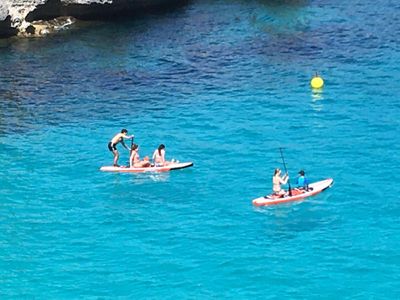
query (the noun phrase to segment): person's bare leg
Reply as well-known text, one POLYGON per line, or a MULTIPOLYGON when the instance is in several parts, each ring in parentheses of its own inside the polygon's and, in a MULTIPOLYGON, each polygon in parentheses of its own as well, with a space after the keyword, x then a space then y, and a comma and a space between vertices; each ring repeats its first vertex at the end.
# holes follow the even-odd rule
POLYGON ((114 158, 114 166, 117 166, 118 164, 119 154, 117 150, 115 150, 114 152, 113 150, 114 158))

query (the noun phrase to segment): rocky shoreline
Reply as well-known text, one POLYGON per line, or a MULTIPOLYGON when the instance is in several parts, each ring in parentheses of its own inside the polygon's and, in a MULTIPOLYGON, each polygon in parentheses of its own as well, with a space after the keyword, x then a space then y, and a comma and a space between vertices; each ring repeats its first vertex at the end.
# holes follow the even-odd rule
POLYGON ((5 38, 17 35, 26 37, 33 36, 43 36, 48 34, 65 28, 74 23, 76 19, 87 20, 113 19, 128 15, 138 14, 151 9, 157 10, 185 4, 188 0, 3 0, 0 4, 0 38, 5 38))

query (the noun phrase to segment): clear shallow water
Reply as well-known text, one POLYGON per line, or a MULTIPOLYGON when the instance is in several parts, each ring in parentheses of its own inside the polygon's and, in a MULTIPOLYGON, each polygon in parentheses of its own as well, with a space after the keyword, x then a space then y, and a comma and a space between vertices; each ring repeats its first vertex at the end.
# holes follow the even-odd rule
POLYGON ((344 4, 318 1, 271 6, 261 1, 211 1, 191 4, 176 11, 116 24, 108 23, 74 30, 44 39, 1 41, 0 46, 0 161, 2 168, 0 187, 0 295, 4 298, 147 298, 155 299, 247 298, 396 298, 400 291, 399 223, 399 120, 400 64, 398 5, 391 1, 351 1, 344 4), (104 174, 97 169, 113 161, 107 147, 108 140, 124 126, 133 132, 143 155, 149 155, 160 142, 166 143, 168 157, 196 163, 193 168, 165 174, 146 175, 104 174), (333 176, 335 185, 324 193, 301 203, 259 209, 252 207, 251 200, 270 191, 272 170, 281 165, 278 147, 285 147, 286 162, 293 178, 299 169, 304 168, 312 181, 333 176), (315 71, 322 73, 326 86, 321 92, 311 91, 308 82, 315 71))

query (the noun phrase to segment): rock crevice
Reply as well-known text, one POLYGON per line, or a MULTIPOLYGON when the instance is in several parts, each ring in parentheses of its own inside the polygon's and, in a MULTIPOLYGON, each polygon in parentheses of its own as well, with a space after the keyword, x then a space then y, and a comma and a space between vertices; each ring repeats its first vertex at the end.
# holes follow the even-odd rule
POLYGON ((29 36, 34 35, 40 35, 40 32, 47 33, 53 31, 52 24, 60 24, 63 20, 68 24, 72 22, 76 19, 90 20, 101 19, 111 19, 130 14, 139 13, 144 10, 160 8, 184 3, 188 0, 1 0, 0 7, 0 37, 7 37, 15 35, 29 36), (72 17, 67 19, 64 17, 72 17))

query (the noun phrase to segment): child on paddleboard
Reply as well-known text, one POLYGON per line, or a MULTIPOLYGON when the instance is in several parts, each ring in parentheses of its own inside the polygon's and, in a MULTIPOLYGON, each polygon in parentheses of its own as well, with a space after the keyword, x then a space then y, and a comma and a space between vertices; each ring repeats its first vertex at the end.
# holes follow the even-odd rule
MULTIPOLYGON (((303 189, 307 191, 310 189, 308 185, 309 185, 309 180, 305 177, 305 173, 304 170, 301 170, 298 172, 299 176, 297 179, 297 187, 301 189, 303 189)), ((312 188, 311 189, 312 191, 312 188)))
POLYGON ((123 147, 129 150, 129 148, 125 145, 124 140, 125 139, 133 139, 134 137, 134 135, 128 136, 128 130, 126 129, 122 129, 121 132, 115 135, 108 144, 108 149, 113 153, 114 157, 113 165, 116 167, 119 167, 118 162, 119 157, 119 153, 116 147, 117 144, 120 143, 124 146, 123 147))

